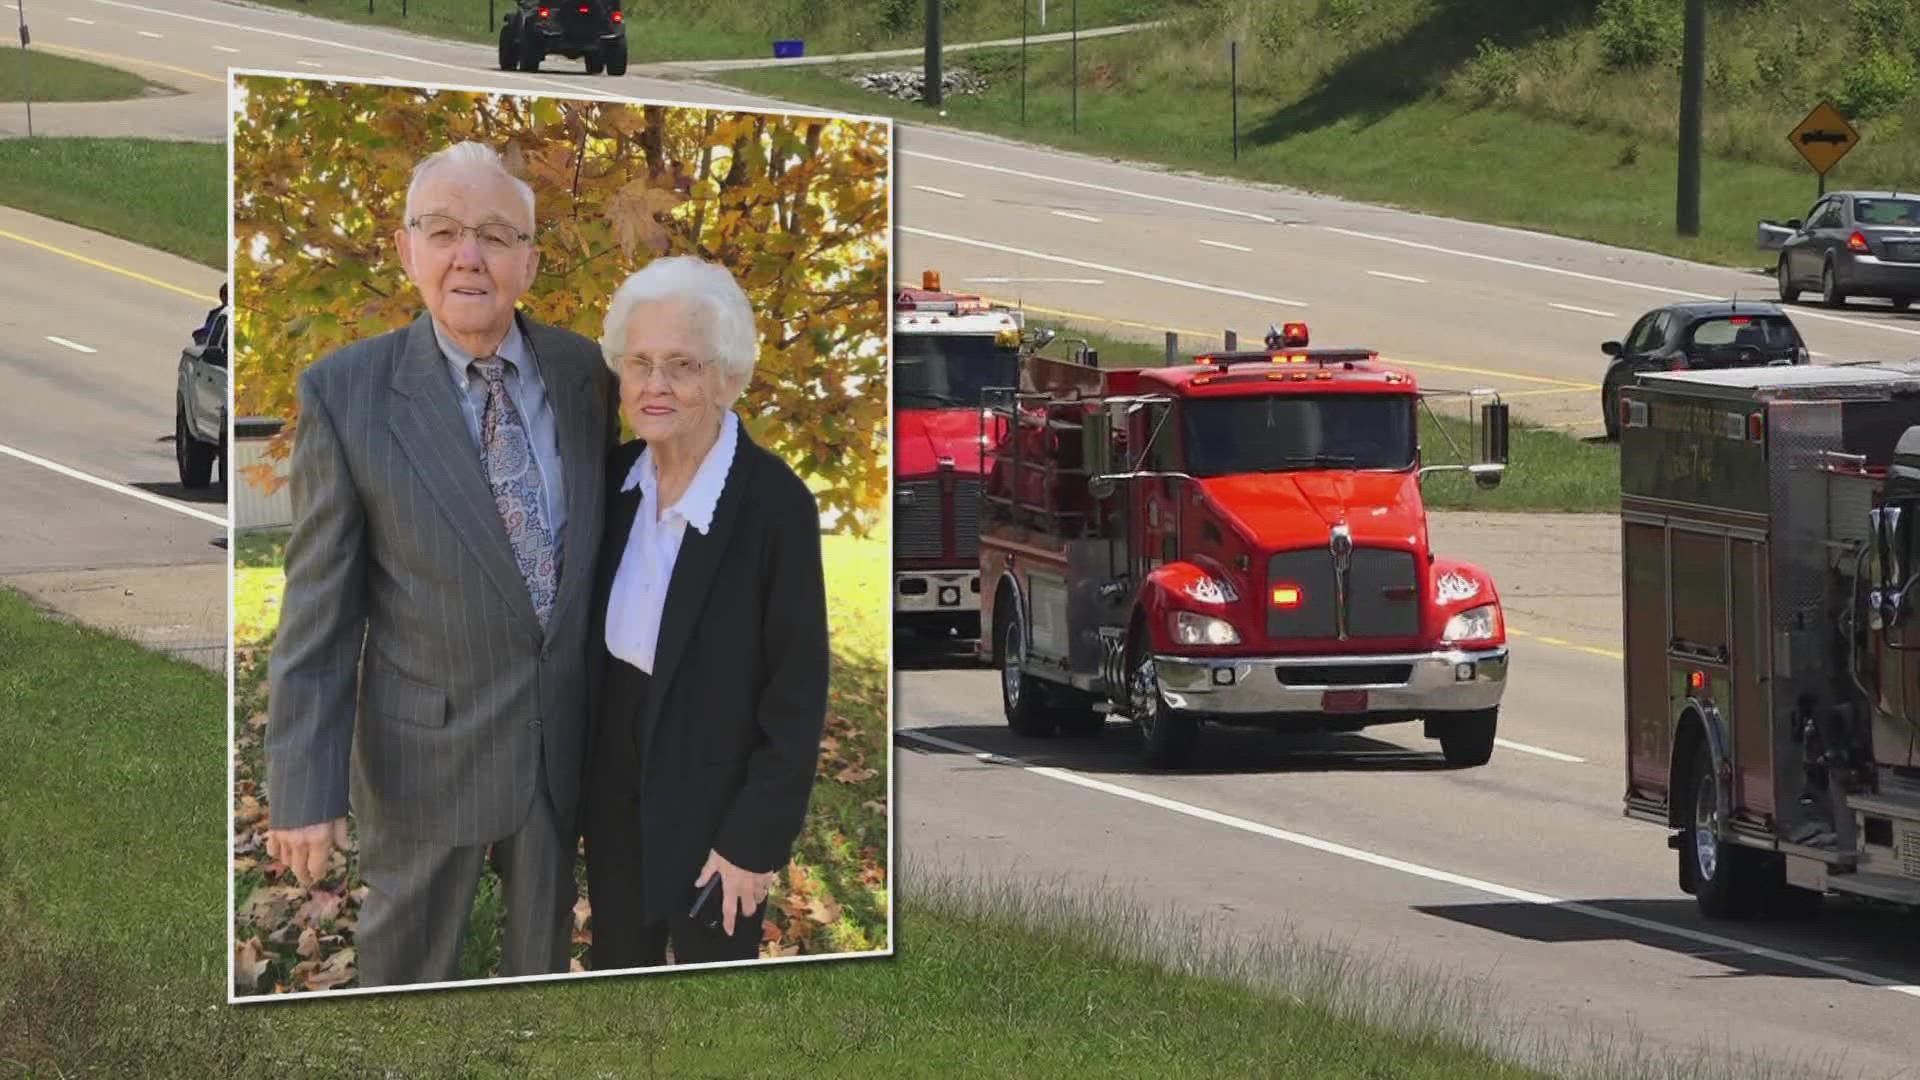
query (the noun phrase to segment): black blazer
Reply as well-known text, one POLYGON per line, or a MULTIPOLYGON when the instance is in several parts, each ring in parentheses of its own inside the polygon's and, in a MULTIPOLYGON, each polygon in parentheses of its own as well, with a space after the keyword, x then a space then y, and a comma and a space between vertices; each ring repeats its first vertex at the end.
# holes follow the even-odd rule
MULTIPOLYGON (((744 426, 708 534, 688 526, 669 582, 640 742, 641 804, 633 826, 641 830, 642 876, 648 918, 661 917, 676 904, 684 905, 710 848, 741 868, 764 873, 785 867, 804 820, 814 778, 827 707, 830 655, 818 508, 812 493, 785 463, 750 440, 744 426)), ((641 503, 640 490, 619 491, 645 444, 637 439, 613 450, 607 469, 608 499, 590 630, 590 716, 596 728, 605 709, 623 706, 602 700, 610 657, 604 642, 610 590, 641 503)))

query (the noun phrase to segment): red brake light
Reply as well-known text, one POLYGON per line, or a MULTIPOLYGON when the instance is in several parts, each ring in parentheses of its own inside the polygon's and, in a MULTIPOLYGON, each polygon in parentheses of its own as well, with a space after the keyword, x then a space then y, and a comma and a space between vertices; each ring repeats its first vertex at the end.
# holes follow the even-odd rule
POLYGON ((1870 247, 1863 233, 1855 231, 1848 238, 1846 244, 1850 251, 1865 253, 1870 251, 1870 247))
POLYGON ((1274 587, 1272 594, 1272 602, 1276 607, 1287 608, 1294 608, 1300 604, 1302 597, 1302 590, 1296 585, 1287 584, 1274 587))
POLYGON ((1751 321, 1751 317, 1747 316, 1732 316, 1729 320, 1730 324, 1736 326, 1748 325, 1751 321))
POLYGON ((1306 347, 1309 343, 1309 333, 1307 324, 1303 322, 1291 322, 1283 325, 1282 332, 1284 344, 1289 347, 1306 347))
POLYGON ((623 12, 616 9, 611 14, 611 21, 618 24, 623 22, 623 12))
POLYGON ((543 19, 549 18, 551 14, 551 8, 546 6, 541 6, 538 10, 538 18, 543 19))
POLYGON ((1688 679, 1689 690, 1696 692, 1704 688, 1706 684, 1705 675, 1703 671, 1695 670, 1689 674, 1688 679))
POLYGON ((581 5, 579 9, 580 14, 591 14, 591 8, 587 5, 581 5))

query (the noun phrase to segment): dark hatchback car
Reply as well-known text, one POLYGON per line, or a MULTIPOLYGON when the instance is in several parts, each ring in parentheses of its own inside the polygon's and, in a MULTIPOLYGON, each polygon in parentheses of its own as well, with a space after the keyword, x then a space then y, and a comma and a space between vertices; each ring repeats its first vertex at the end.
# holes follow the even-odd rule
POLYGON ((1896 309, 1905 309, 1920 293, 1920 195, 1852 191, 1829 193, 1816 201, 1805 220, 1791 219, 1785 224, 1794 232, 1781 246, 1777 268, 1779 298, 1788 304, 1797 300, 1803 291, 1817 291, 1828 306, 1842 306, 1850 296, 1888 298, 1896 309))
POLYGON ((629 62, 624 17, 619 0, 518 0, 517 5, 504 16, 499 38, 498 59, 500 69, 538 72, 542 60, 549 54, 584 60, 587 75, 624 76, 629 62))
POLYGON ((1602 407, 1607 437, 1618 438, 1620 388, 1632 382, 1638 372, 1801 364, 1809 363, 1810 353, 1793 323, 1778 305, 1769 302, 1738 300, 1677 303, 1647 312, 1634 325, 1624 342, 1607 340, 1600 349, 1611 358, 1602 388, 1602 407))

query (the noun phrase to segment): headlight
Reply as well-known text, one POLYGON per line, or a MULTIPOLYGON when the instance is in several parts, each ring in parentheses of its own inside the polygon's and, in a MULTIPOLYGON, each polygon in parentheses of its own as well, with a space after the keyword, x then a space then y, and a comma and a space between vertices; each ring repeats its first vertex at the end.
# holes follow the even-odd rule
POLYGON ((1447 642, 1485 640, 1493 638, 1495 633, 1496 617, 1494 605, 1483 605, 1454 615, 1446 625, 1442 638, 1447 642))
POLYGON ((1178 644, 1218 646, 1239 644, 1240 638, 1232 624, 1221 618, 1189 612, 1175 612, 1173 623, 1174 636, 1178 644))

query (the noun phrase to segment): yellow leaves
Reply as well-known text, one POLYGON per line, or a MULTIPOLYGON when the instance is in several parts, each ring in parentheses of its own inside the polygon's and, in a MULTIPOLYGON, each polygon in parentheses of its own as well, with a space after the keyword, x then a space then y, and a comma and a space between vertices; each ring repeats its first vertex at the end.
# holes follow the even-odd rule
POLYGON ((607 208, 607 218, 614 225, 623 253, 631 257, 637 248, 646 247, 652 255, 664 255, 671 245, 671 237, 666 224, 667 216, 687 199, 672 188, 653 187, 642 179, 633 181, 621 188, 607 208))

